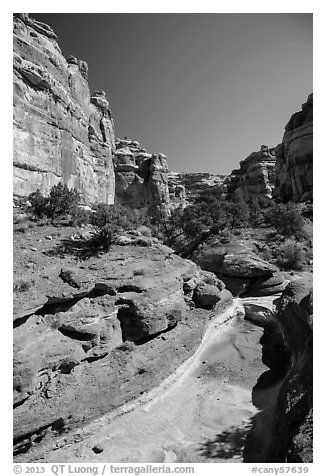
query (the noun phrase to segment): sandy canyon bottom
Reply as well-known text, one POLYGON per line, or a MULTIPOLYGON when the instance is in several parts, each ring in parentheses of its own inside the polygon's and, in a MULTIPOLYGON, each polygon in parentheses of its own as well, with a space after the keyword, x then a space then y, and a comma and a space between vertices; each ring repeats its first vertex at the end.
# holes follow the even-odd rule
MULTIPOLYGON (((152 391, 150 399, 140 400, 131 406, 127 405, 113 418, 103 417, 80 442, 66 445, 46 456, 46 462, 130 462, 137 463, 212 462, 243 462, 243 450, 246 438, 253 425, 253 418, 260 411, 252 404, 252 390, 258 379, 268 368, 262 363, 260 340, 262 329, 244 320, 241 301, 226 311, 234 318, 220 324, 213 320, 204 337, 201 345, 194 355, 160 386, 152 391)), ((268 307, 272 306, 272 298, 251 301, 268 307)), ((266 392, 275 400, 275 388, 266 392)))

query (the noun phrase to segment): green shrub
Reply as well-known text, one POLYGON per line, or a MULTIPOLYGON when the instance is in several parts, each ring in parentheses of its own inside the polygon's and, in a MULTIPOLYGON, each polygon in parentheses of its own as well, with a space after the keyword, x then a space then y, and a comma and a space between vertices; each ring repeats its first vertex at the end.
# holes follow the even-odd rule
POLYGON ((48 198, 44 197, 41 193, 39 189, 37 189, 36 192, 31 193, 28 198, 31 205, 31 210, 33 214, 39 218, 40 218, 47 214, 47 208, 48 198))
POLYGON ((17 233, 24 233, 28 230, 29 226, 27 223, 20 223, 22 224, 14 225, 14 232, 17 233))
POLYGON ((277 264, 282 268, 287 270, 289 269, 298 270, 302 270, 306 260, 306 258, 303 244, 299 243, 292 239, 287 239, 285 243, 277 248, 277 264))
POLYGON ((290 202, 286 204, 276 204, 272 207, 268 208, 265 213, 265 221, 276 228, 277 232, 281 234, 285 237, 294 237, 298 239, 305 239, 305 220, 302 214, 302 206, 292 202, 290 202))
POLYGON ((107 205, 109 204, 100 203, 95 208, 94 213, 91 214, 91 224, 95 227, 95 232, 92 241, 94 245, 107 251, 116 238, 116 236, 125 231, 129 231, 142 226, 146 220, 145 212, 124 207, 119 204, 107 205))
POLYGON ((42 196, 39 189, 29 195, 29 201, 31 205, 31 211, 39 218, 45 216, 51 219, 51 223, 53 223, 55 218, 59 216, 68 215, 78 203, 80 196, 76 189, 70 189, 65 185, 59 183, 51 188, 49 196, 47 197, 42 196))
POLYGON ((22 279, 18 279, 20 280, 15 281, 13 287, 13 291, 16 292, 23 292, 28 291, 31 287, 33 283, 34 282, 29 282, 22 279))
POLYGON ((50 218, 52 223, 56 217, 68 214, 78 203, 80 196, 77 190, 68 188, 67 185, 62 185, 62 183, 58 183, 58 184, 52 187, 48 198, 47 211, 47 216, 50 218))
POLYGON ((136 276, 144 276, 146 273, 147 272, 145 268, 137 268, 139 269, 135 269, 133 272, 133 275, 136 276))
POLYGON ((91 218, 92 212, 79 207, 80 206, 75 206, 73 207, 72 207, 70 215, 71 215, 71 221, 73 226, 79 226, 88 224, 91 222, 91 218))
POLYGON ((136 346, 136 344, 134 342, 130 341, 125 341, 117 347, 116 346, 116 350, 122 351, 125 352, 130 352, 134 350, 136 346))

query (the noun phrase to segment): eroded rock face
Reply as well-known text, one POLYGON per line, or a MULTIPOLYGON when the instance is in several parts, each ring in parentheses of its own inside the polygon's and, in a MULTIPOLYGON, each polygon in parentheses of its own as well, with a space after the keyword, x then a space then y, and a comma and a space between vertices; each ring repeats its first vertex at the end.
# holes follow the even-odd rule
POLYGON ((42 194, 47 195, 53 185, 60 181, 79 190, 83 201, 87 204, 102 202, 113 203, 114 199, 115 180, 112 158, 114 147, 114 136, 112 115, 104 92, 97 92, 90 94, 87 78, 88 64, 73 57, 64 58, 57 43, 57 37, 50 27, 31 18, 26 14, 14 14, 14 192, 15 196, 27 196, 39 188, 42 194))
POLYGON ((160 211, 164 214, 168 213, 170 203, 168 185, 168 168, 166 156, 162 154, 153 154, 147 153, 145 149, 141 148, 139 142, 133 140, 123 139, 116 139, 116 151, 114 157, 114 163, 116 179, 116 202, 129 207, 136 208, 145 208, 154 213, 160 211))
POLYGON ((271 443, 268 458, 268 462, 280 462, 285 461, 293 463, 313 461, 313 376, 313 342, 312 319, 312 282, 298 280, 289 284, 284 291, 278 305, 278 311, 276 315, 276 319, 279 325, 287 348, 291 354, 291 368, 281 388, 275 417, 272 432, 274 436, 271 443))
POLYGON ((184 173, 170 172, 168 175, 169 192, 171 205, 174 209, 179 206, 185 206, 192 203, 199 198, 201 193, 209 190, 213 190, 217 188, 224 190, 224 186, 223 186, 226 176, 207 173, 184 173))
POLYGON ((226 181, 227 193, 232 195, 236 190, 244 200, 261 197, 272 198, 275 181, 275 164, 276 162, 275 149, 262 145, 260 151, 251 153, 245 160, 240 162, 240 168, 233 171, 226 181))
POLYGON ((276 154, 277 158, 276 165, 276 178, 275 195, 285 201, 291 200, 297 202, 312 200, 313 192, 313 96, 311 93, 308 97, 307 102, 302 105, 302 110, 295 113, 285 127, 285 131, 282 142, 276 149, 276 154))
POLYGON ((285 285, 282 277, 278 272, 278 268, 257 256, 249 247, 239 241, 231 240, 223 246, 213 240, 198 251, 193 258, 196 263, 203 269, 214 273, 223 280, 228 290, 230 290, 234 296, 262 296, 274 294, 283 291, 285 285))
POLYGON ((245 305, 246 318, 265 329, 261 340, 263 362, 271 369, 261 376, 253 391, 253 403, 262 411, 254 417, 254 424, 246 442, 245 455, 245 462, 301 463, 313 461, 313 392, 313 368, 312 295, 312 280, 297 279, 293 281, 286 286, 280 298, 274 301, 275 305, 273 311, 251 304, 245 305), (274 404, 270 398, 261 398, 265 391, 273 392, 273 388, 277 393, 274 404), (270 431, 262 430, 263 421, 270 431))

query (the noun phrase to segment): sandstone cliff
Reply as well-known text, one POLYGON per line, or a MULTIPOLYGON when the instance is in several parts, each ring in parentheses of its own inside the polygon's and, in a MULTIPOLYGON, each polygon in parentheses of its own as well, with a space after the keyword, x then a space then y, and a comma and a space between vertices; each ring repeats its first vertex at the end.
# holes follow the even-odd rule
POLYGON ((160 211, 164 213, 168 213, 170 201, 169 199, 168 178, 168 168, 166 156, 162 154, 150 154, 143 148, 141 148, 139 142, 134 140, 122 139, 116 139, 116 151, 114 157, 114 165, 116 181, 116 187, 115 202, 134 208, 145 208, 154 213, 160 211))
POLYGON ((72 57, 65 59, 60 51, 55 34, 50 27, 31 18, 26 14, 14 14, 14 21, 14 195, 25 197, 39 188, 42 194, 47 194, 53 185, 60 181, 79 190, 85 203, 93 203, 100 202, 113 203, 115 184, 112 156, 114 149, 114 136, 112 115, 104 92, 97 92, 91 95, 89 90, 87 73, 88 69, 87 63, 72 57))
POLYGON ((311 200, 313 195, 313 96, 311 93, 308 97, 307 102, 302 105, 302 110, 293 114, 289 122, 285 127, 285 131, 282 142, 276 149, 276 154, 277 158, 276 165, 276 184, 275 191, 276 195, 284 201, 292 200, 297 202, 311 200))
POLYGON ((232 171, 232 172, 226 181, 227 190, 228 194, 232 194, 237 190, 245 200, 256 197, 264 197, 271 198, 273 192, 275 180, 275 165, 276 159, 275 154, 275 150, 264 145, 262 145, 260 151, 251 153, 245 160, 240 162, 240 168, 232 171))

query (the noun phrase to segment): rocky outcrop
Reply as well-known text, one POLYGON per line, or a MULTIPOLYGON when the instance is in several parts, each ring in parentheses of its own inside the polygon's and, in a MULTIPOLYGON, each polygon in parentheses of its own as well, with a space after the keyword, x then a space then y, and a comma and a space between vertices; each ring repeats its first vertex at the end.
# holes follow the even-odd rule
POLYGON ((275 310, 271 312, 262 307, 249 304, 245 307, 247 319, 264 328, 264 333, 261 340, 263 355, 263 362, 271 369, 261 376, 253 390, 253 403, 262 411, 254 417, 253 427, 246 441, 245 456, 245 462, 309 463, 313 461, 313 448, 312 443, 313 429, 312 425, 313 407, 313 396, 312 392, 313 378, 312 287, 312 282, 301 279, 290 282, 283 292, 280 299, 275 300, 275 310), (268 392, 270 396, 266 399, 261 398, 264 393, 268 392), (276 391, 273 405, 270 397, 276 391), (265 433, 268 425, 268 434, 265 433))
POLYGON ((276 175, 275 195, 285 201, 293 201, 298 202, 307 201, 311 201, 313 196, 313 96, 311 93, 308 97, 307 102, 302 105, 302 110, 295 113, 285 127, 285 131, 282 142, 276 149, 276 154, 277 158, 275 171, 276 175))
POLYGON ((114 157, 114 164, 116 180, 116 202, 129 207, 136 208, 144 208, 149 210, 154 213, 160 211, 164 214, 168 213, 170 203, 168 185, 168 168, 166 156, 162 154, 153 154, 147 153, 145 149, 140 147, 140 143, 134 140, 123 139, 116 139, 116 151, 114 157))
MULTIPOLYGON (((224 289, 224 284, 211 273, 202 271, 192 262, 175 255, 172 249, 146 237, 136 236, 131 244, 114 245, 108 253, 77 263, 75 259, 64 265, 68 258, 62 255, 51 241, 44 239, 43 252, 27 251, 17 265, 16 273, 24 269, 24 282, 33 283, 28 293, 16 291, 14 295, 14 428, 16 454, 23 454, 49 434, 52 438, 69 425, 81 425, 85 419, 89 421, 121 404, 116 381, 119 377, 124 385, 124 398, 128 398, 128 378, 135 365, 131 355, 127 365, 124 354, 147 343, 166 342, 168 333, 178 332, 175 344, 178 349, 186 327, 198 326, 203 328, 210 312, 201 309, 212 309, 215 303, 233 299, 224 289), (62 279, 62 275, 72 277, 79 283, 79 289, 73 288, 70 280, 62 279), (28 253, 28 263, 34 265, 26 267, 25 258, 28 253)), ((154 377, 148 376, 149 382, 155 381, 154 377)), ((137 358, 142 359, 141 349, 137 358)))
POLYGON ((312 462, 312 448, 313 380, 313 345, 312 318, 313 308, 311 283, 299 279, 289 284, 283 293, 279 303, 276 318, 281 330, 287 348, 291 353, 291 368, 281 388, 278 400, 277 410, 273 424, 272 433, 274 437, 271 443, 268 456, 268 462, 274 462, 285 461, 293 463, 302 462, 312 462))
POLYGON ((212 272, 224 282, 227 289, 235 296, 262 296, 269 295, 281 292, 285 286, 283 278, 279 273, 277 267, 260 258, 245 244, 240 241, 230 240, 223 245, 213 239, 198 250, 193 257, 194 261, 203 269, 212 272))
POLYGON ((88 69, 87 63, 72 57, 64 59, 57 42, 57 37, 50 27, 31 18, 26 14, 14 14, 14 149, 14 195, 23 197, 38 189, 46 196, 53 185, 61 181, 71 187, 78 189, 84 202, 88 204, 99 202, 113 203, 114 197, 115 182, 112 158, 114 147, 114 136, 112 115, 104 92, 90 93, 87 79, 88 69))
POLYGON ((245 160, 240 162, 240 168, 232 171, 226 182, 227 191, 228 195, 232 195, 237 191, 242 198, 247 201, 253 198, 263 197, 272 198, 275 181, 275 161, 276 163, 275 149, 262 145, 260 151, 251 153, 245 160))
POLYGON ((218 175, 207 173, 182 173, 170 172, 168 175, 169 192, 171 205, 174 209, 181 205, 183 207, 196 201, 200 196, 200 194, 209 190, 212 191, 218 188, 224 191, 223 185, 226 177, 225 175, 218 175))

